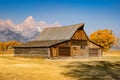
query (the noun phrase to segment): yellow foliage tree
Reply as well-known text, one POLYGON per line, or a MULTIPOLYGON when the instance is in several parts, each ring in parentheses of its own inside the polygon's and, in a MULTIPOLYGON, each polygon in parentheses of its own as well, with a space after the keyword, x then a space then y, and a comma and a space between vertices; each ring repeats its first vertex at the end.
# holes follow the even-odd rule
POLYGON ((90 36, 90 40, 103 47, 104 50, 107 50, 111 48, 114 44, 117 38, 115 36, 112 31, 113 30, 109 30, 105 29, 106 30, 99 30, 95 32, 93 32, 90 36))
POLYGON ((7 47, 9 48, 13 48, 13 46, 16 46, 21 44, 21 42, 18 42, 13 40, 8 42, 7 42, 9 46, 7 47))
POLYGON ((0 51, 7 51, 8 49, 12 49, 14 45, 15 46, 20 44, 22 43, 17 41, 11 40, 13 41, 4 42, 0 42, 0 51))

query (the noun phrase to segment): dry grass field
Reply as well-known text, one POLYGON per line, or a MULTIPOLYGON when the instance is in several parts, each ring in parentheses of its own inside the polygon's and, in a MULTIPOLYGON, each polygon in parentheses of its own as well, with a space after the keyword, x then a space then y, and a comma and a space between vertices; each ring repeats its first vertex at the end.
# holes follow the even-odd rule
POLYGON ((106 55, 101 58, 90 58, 72 59, 56 59, 52 60, 48 59, 28 58, 24 58, 14 57, 13 56, 12 54, 5 55, 7 54, 1 55, 0 56, 0 80, 120 80, 120 51, 108 51, 106 55), (113 55, 111 54, 115 54, 115 56, 113 55), (107 55, 110 54, 112 55, 107 55))

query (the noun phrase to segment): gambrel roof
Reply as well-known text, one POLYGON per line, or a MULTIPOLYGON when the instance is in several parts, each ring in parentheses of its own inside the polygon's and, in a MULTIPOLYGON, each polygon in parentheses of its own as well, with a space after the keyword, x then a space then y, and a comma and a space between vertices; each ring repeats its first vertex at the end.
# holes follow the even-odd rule
POLYGON ((30 42, 25 43, 18 46, 14 46, 17 47, 48 47, 64 42, 70 40, 77 30, 81 28, 83 29, 84 25, 82 22, 81 24, 77 24, 69 26, 58 27, 46 28, 35 38, 36 39, 30 42))

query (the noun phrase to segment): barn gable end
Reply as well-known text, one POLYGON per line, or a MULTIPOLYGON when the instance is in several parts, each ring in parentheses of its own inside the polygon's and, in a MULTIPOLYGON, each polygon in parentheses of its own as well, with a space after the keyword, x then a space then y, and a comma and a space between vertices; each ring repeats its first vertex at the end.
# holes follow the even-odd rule
POLYGON ((84 28, 84 24, 77 24, 75 25, 60 27, 47 28, 42 31, 34 40, 14 47, 15 51, 15 56, 42 56, 51 58, 58 57, 92 57, 90 56, 96 57, 97 54, 97 57, 100 57, 102 53, 102 48, 97 45, 90 42, 83 28, 84 28))

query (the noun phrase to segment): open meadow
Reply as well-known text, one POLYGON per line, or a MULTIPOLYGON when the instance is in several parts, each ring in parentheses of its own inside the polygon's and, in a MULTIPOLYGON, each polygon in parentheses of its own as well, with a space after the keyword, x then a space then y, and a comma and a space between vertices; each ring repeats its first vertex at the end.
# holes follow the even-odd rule
POLYGON ((104 56, 100 58, 85 58, 75 59, 71 58, 67 59, 48 59, 30 58, 26 58, 14 57, 13 54, 1 54, 0 57, 0 80, 120 80, 120 51, 109 51, 106 53, 104 53, 104 56))

